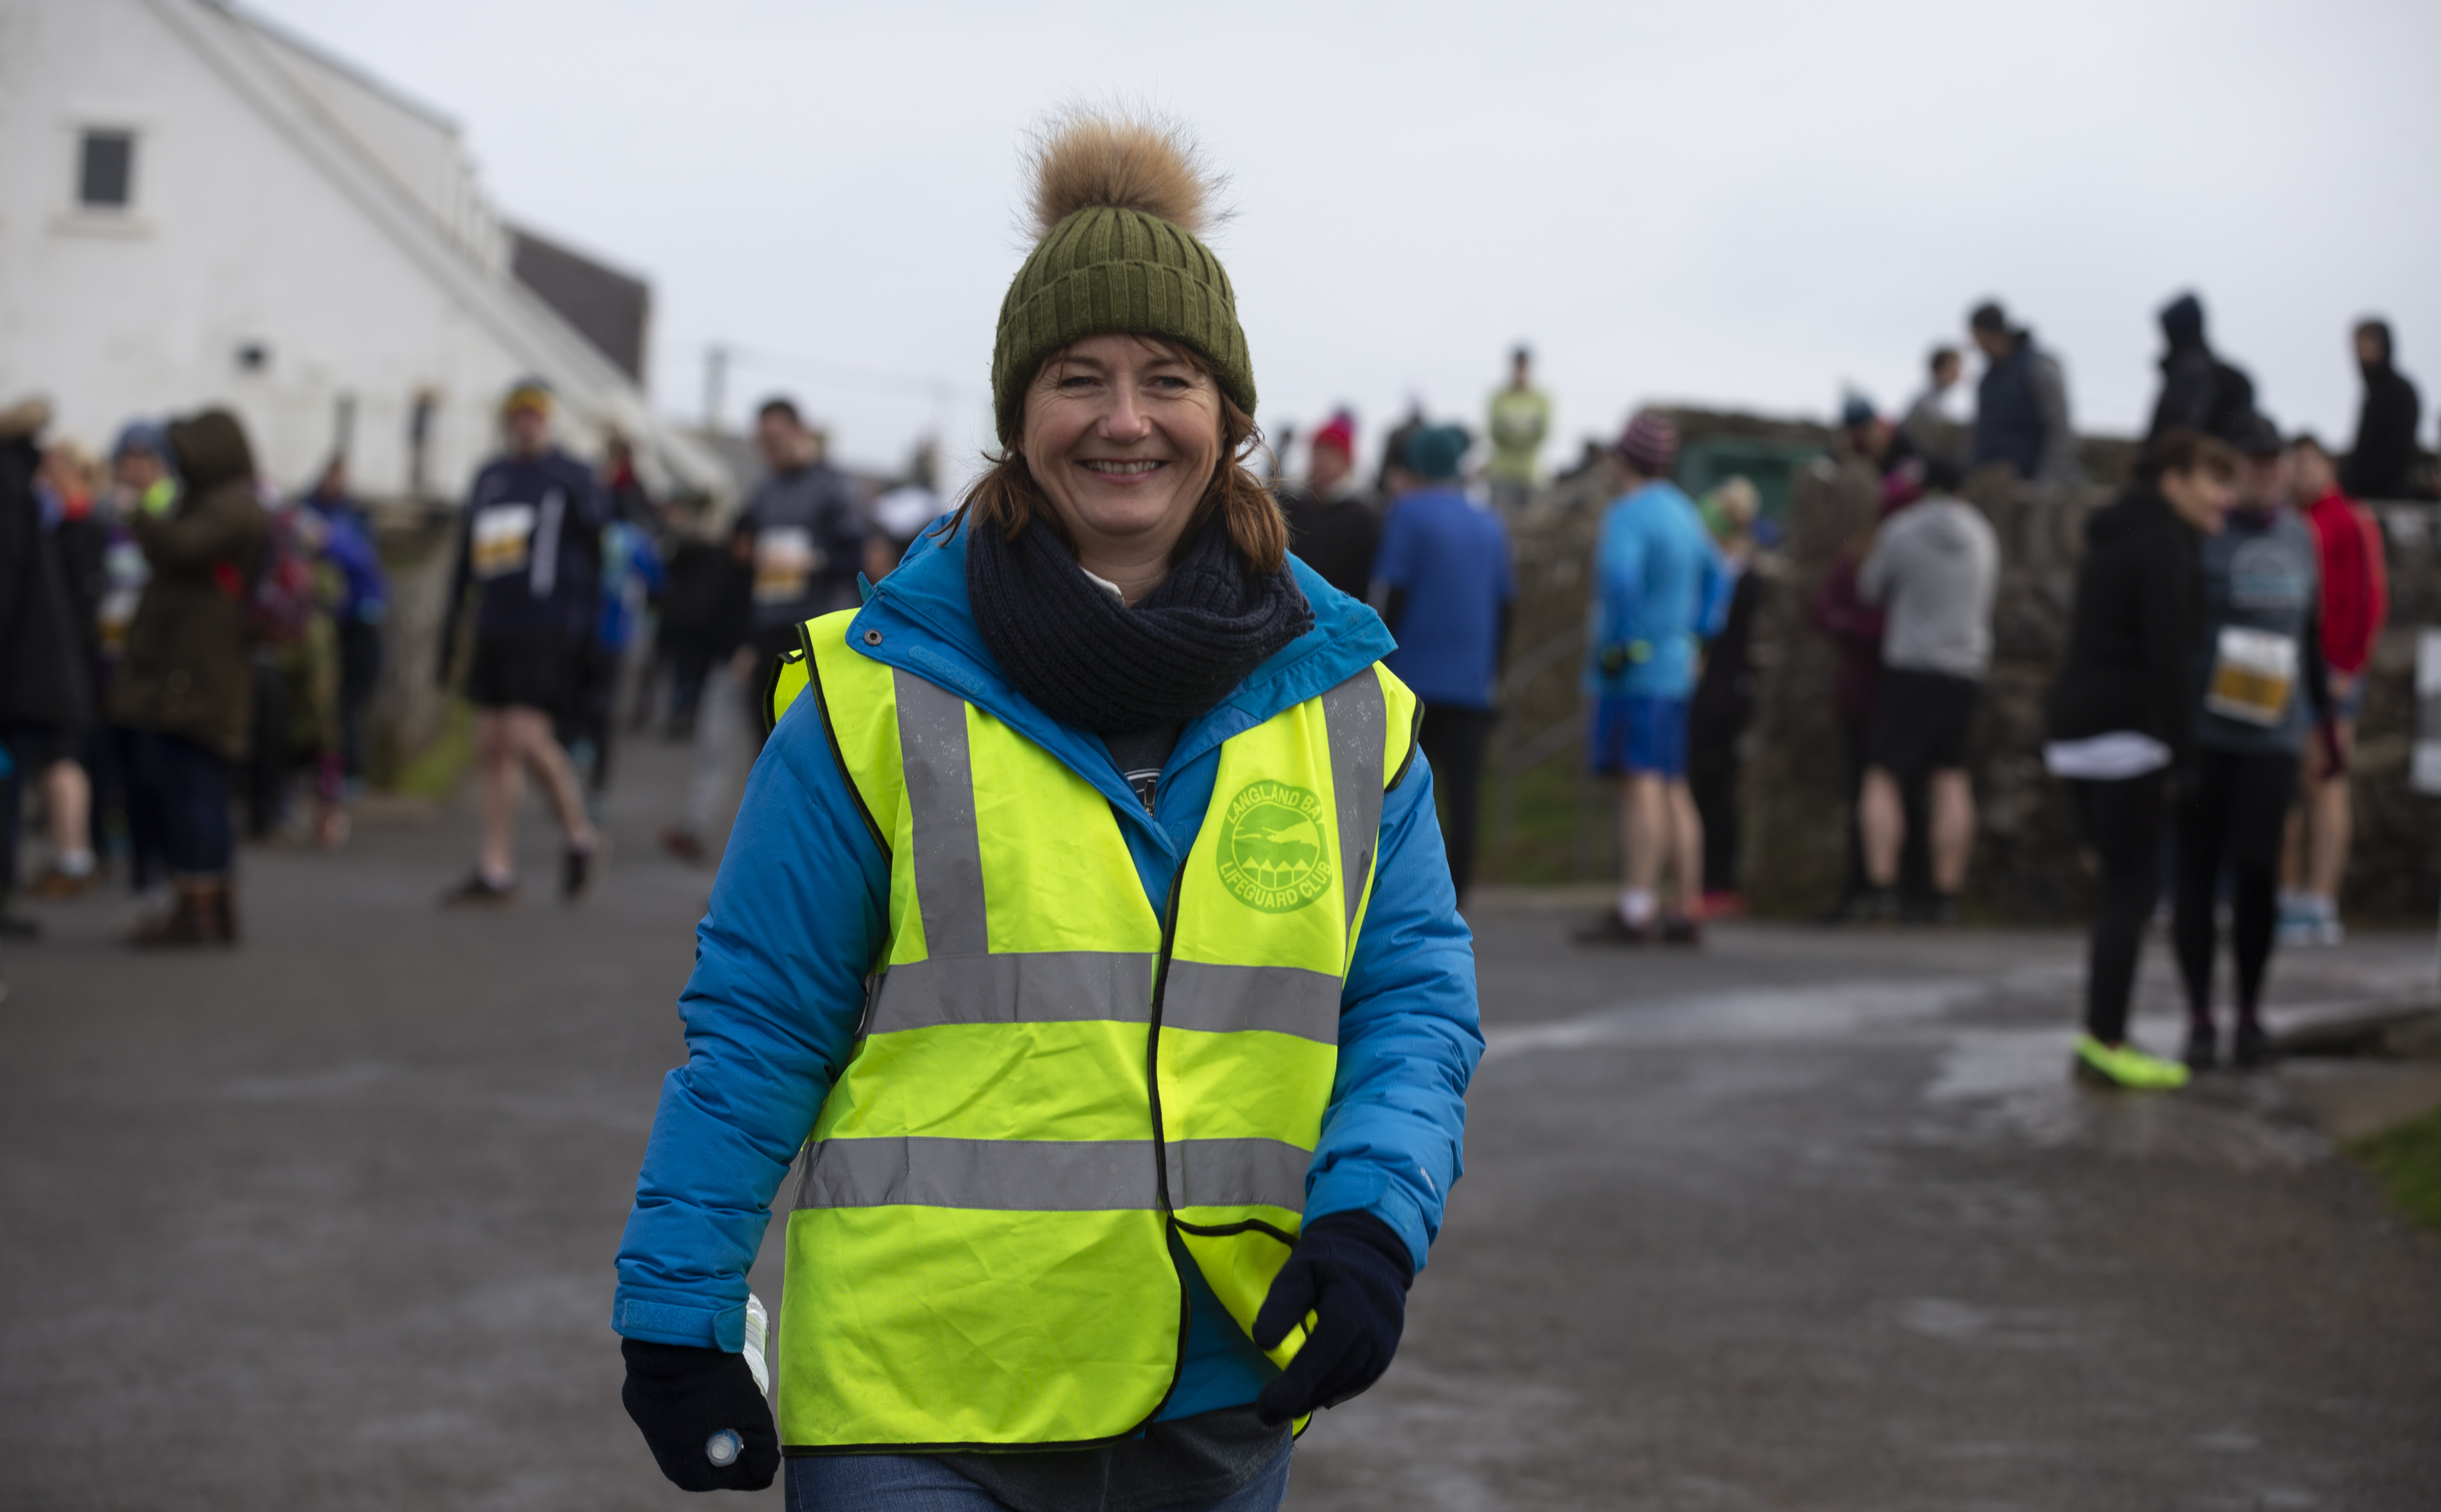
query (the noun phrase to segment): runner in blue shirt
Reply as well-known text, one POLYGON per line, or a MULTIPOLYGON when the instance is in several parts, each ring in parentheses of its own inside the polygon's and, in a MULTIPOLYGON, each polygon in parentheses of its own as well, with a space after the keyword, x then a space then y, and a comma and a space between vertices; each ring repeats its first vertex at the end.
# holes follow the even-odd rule
POLYGON ((1594 771, 1622 779, 1623 889, 1616 907, 1576 936, 1583 944, 1699 943, 1702 929, 1695 912, 1701 894, 1702 826, 1686 778, 1687 710, 1695 685, 1700 639, 1717 629, 1733 584, 1695 505, 1669 477, 1677 455, 1674 426, 1645 410, 1636 415, 1614 448, 1612 463, 1622 492, 1605 514, 1599 544, 1586 691, 1596 698, 1590 756, 1594 771), (1674 906, 1662 915, 1656 900, 1666 859, 1676 886, 1674 906))

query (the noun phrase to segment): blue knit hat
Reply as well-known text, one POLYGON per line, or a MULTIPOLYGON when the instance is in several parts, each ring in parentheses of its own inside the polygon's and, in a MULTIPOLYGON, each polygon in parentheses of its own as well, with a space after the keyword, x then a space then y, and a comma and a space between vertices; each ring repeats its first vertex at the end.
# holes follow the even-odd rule
POLYGON ((170 460, 171 453, 165 431, 157 423, 139 419, 128 422, 122 428, 115 441, 110 454, 113 461, 134 453, 149 454, 166 463, 170 460))
POLYGON ((1453 424, 1420 426, 1411 434, 1402 450, 1401 461, 1406 470, 1419 477, 1430 480, 1449 480, 1458 477, 1461 463, 1472 443, 1472 437, 1463 427, 1453 424))

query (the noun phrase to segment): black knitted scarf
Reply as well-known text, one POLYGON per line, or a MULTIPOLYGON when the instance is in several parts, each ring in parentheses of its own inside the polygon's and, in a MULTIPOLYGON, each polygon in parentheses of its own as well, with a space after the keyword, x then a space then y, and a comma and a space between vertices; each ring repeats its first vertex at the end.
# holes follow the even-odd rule
POLYGON ((1265 575, 1250 570, 1217 514, 1189 542, 1171 574, 1132 608, 1088 577, 1066 547, 1039 521, 1033 521, 1012 541, 995 526, 970 524, 966 574, 972 610, 986 645, 1019 690, 1059 721, 1103 735, 1183 724, 1216 705, 1262 661, 1312 626, 1313 612, 1288 568, 1265 575))

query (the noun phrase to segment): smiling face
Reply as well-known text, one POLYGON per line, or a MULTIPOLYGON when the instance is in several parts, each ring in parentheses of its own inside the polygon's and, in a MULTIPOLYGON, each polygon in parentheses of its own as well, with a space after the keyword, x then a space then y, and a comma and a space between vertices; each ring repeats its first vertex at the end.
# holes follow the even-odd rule
POLYGON ((1128 588, 1133 572, 1112 571, 1112 567, 1164 563, 1202 498, 1221 459, 1221 398, 1211 377, 1174 344, 1127 334, 1084 337, 1045 361, 1027 389, 1019 448, 1032 476, 1075 543, 1083 567, 1128 588))

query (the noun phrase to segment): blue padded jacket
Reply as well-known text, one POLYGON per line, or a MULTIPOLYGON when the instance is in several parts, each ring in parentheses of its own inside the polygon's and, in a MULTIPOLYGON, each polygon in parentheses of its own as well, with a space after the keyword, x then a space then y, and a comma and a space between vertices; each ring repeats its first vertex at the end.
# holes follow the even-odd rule
MULTIPOLYGON (((697 941, 696 967, 679 1001, 690 1059, 667 1075, 618 1260, 613 1328, 630 1339, 733 1350, 741 1346, 747 1282, 777 1191, 850 1051, 863 1004, 863 975, 886 940, 889 860, 865 829, 810 699, 800 699, 780 722, 752 773, 697 941)), ((1306 1218, 1361 1210, 1400 1233, 1420 1270, 1461 1166, 1465 1091, 1482 1049, 1470 931, 1457 914, 1426 765, 1419 754, 1383 803, 1374 888, 1345 984, 1337 1075, 1309 1174, 1306 1218)), ((1317 622, 1182 732, 1148 816, 1097 736, 1056 722, 1010 685, 982 640, 966 597, 964 536, 928 534, 865 602, 848 639, 858 651, 936 682, 1002 719, 1106 794, 1156 910, 1204 819, 1222 741, 1329 689, 1394 649, 1377 616, 1295 564, 1317 622)), ((1191 1321, 1181 1379, 1160 1415, 1167 1419, 1248 1404, 1275 1373, 1187 1264, 1191 1321)))

